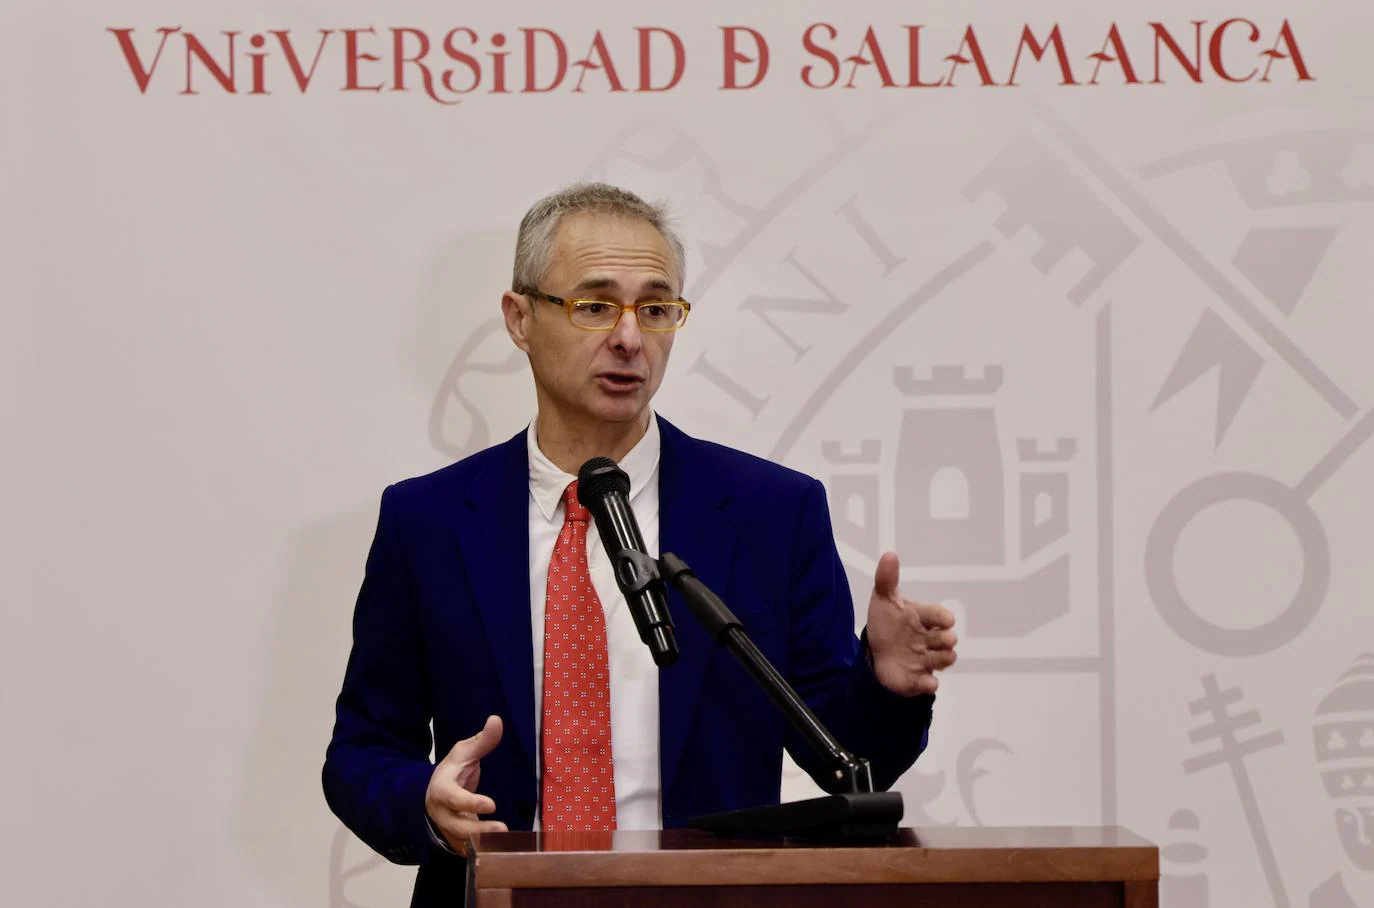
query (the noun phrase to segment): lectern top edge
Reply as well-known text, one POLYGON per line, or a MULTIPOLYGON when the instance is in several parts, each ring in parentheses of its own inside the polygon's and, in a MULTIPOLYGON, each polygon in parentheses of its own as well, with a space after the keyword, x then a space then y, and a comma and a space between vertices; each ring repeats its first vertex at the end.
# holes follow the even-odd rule
POLYGON ((470 869, 479 888, 548 889, 596 887, 802 885, 954 883, 1148 882, 1159 878, 1158 848, 1124 828, 1031 827, 1027 828, 938 828, 901 830, 893 842, 874 845, 830 845, 792 840, 739 840, 692 830, 579 834, 572 837, 516 832, 474 838, 470 869))

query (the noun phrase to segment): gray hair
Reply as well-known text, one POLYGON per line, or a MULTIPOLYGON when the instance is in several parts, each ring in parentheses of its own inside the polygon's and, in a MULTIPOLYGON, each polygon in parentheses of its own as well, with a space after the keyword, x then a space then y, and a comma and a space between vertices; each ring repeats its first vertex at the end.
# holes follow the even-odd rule
POLYGON ((541 199, 530 208, 521 221, 518 231, 511 288, 518 293, 537 289, 551 267, 554 242, 558 226, 566 216, 582 212, 589 212, 633 218, 648 222, 664 237, 671 250, 679 281, 685 282, 685 250, 682 242, 669 223, 669 216, 665 205, 649 203, 633 193, 605 183, 578 183, 564 188, 541 199))

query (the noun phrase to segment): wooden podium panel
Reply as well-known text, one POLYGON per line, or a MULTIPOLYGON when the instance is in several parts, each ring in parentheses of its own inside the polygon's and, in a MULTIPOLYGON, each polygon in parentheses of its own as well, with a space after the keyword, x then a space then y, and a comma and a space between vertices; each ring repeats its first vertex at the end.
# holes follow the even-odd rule
POLYGON ((522 908, 526 906, 743 906, 762 908, 843 904, 847 908, 926 904, 949 908, 1158 908, 1159 851, 1151 843, 1120 827, 937 828, 901 829, 891 840, 876 844, 832 845, 785 839, 731 839, 691 830, 596 833, 505 833, 472 837, 468 865, 469 903, 482 908, 522 908))

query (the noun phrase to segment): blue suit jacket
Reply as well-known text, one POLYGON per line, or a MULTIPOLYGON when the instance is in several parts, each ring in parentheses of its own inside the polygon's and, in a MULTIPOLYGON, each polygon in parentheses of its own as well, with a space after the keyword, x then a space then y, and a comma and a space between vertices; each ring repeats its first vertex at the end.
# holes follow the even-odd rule
MULTIPOLYGON (((432 742, 440 755, 481 728, 489 714, 502 716, 506 734, 482 765, 480 790, 496 801, 495 818, 527 831, 533 824, 537 790, 534 686, 528 557, 528 468, 525 432, 434 473, 387 488, 354 615, 354 642, 337 705, 336 724, 323 769, 325 797, 338 817, 369 846, 397 863, 421 864, 413 905, 452 903, 463 891, 463 863, 432 844, 423 814, 432 742)), ((854 634, 853 604, 833 539, 823 486, 812 478, 738 451, 691 438, 660 418, 660 550, 677 554, 732 607, 756 643, 845 746, 871 761, 876 784, 887 789, 925 747, 933 697, 900 698, 878 685, 854 634)), ((660 671, 660 756, 663 823, 669 828, 696 814, 779 802, 783 745, 815 777, 821 766, 729 653, 716 646, 673 590, 668 600, 681 653, 678 663, 660 671)))

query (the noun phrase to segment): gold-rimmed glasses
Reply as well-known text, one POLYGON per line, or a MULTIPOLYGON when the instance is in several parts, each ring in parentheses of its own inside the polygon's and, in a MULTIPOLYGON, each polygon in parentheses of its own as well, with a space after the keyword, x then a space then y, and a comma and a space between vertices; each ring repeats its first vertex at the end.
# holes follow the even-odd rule
POLYGON ((523 291, 524 295, 563 307, 571 324, 583 330, 596 331, 609 331, 614 329, 625 311, 634 310, 640 329, 649 332, 672 332, 678 330, 685 322, 692 306, 686 300, 653 300, 630 304, 625 304, 593 299, 565 299, 531 289, 523 291))

